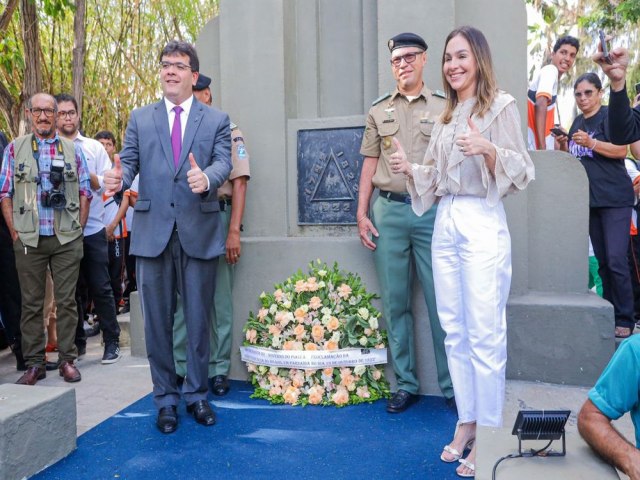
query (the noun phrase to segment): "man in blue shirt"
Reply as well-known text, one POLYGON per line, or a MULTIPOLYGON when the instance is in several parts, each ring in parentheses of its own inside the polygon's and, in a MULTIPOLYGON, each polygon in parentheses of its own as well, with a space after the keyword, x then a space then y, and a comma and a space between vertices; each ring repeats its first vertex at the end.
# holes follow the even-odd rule
POLYGON ((632 480, 640 480, 640 409, 640 335, 635 335, 620 344, 616 352, 595 385, 590 391, 587 400, 578 415, 578 430, 587 443, 602 457, 627 475, 632 480), (622 416, 629 411, 635 428, 636 446, 627 441, 611 424, 611 420, 616 420, 622 416))

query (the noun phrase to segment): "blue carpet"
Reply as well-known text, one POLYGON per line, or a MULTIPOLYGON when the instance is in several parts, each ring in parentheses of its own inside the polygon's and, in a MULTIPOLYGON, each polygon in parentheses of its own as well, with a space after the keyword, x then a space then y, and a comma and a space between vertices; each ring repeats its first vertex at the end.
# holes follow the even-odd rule
POLYGON ((230 393, 221 400, 217 397, 212 400, 218 423, 212 427, 199 426, 187 413, 183 402, 179 408, 179 428, 174 434, 162 435, 155 427, 156 412, 150 394, 79 437, 77 451, 32 478, 39 480, 153 480, 176 479, 400 479, 409 478, 454 480, 456 464, 446 464, 438 460, 442 447, 450 438, 455 426, 456 416, 439 397, 423 397, 405 413, 392 415, 385 412, 385 401, 343 408, 274 406, 265 401, 249 399, 252 388, 246 382, 232 382, 230 393))

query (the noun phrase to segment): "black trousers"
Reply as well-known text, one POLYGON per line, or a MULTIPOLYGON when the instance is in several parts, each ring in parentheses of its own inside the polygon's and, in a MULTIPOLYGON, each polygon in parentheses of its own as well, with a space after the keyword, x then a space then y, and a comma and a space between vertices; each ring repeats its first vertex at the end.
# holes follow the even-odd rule
POLYGON ((108 242, 109 269, 109 273, 116 311, 118 311, 118 307, 123 295, 123 291, 122 287, 125 250, 125 239, 121 238, 117 238, 108 242))
POLYGON ((632 207, 619 207, 617 208, 590 208, 589 225, 589 232, 594 252, 599 264, 599 274, 602 280, 603 288, 603 297, 614 306, 615 326, 631 328, 635 325, 632 287, 627 256, 632 207))
POLYGON ((0 314, 2 318, 8 343, 20 345, 21 338, 20 323, 22 309, 21 306, 21 294, 19 281, 16 266, 12 239, 3 217, 0 214, 0 314))
POLYGON ((123 294, 123 297, 128 299, 131 292, 133 291, 137 291, 136 270, 136 257, 130 254, 130 249, 131 239, 134 232, 130 231, 127 237, 125 237, 125 264, 127 280, 127 285, 123 294))
MULTIPOLYGON (((84 255, 81 262, 78 286, 76 293, 77 298, 82 296, 82 283, 85 283, 94 306, 94 313, 100 317, 100 325, 103 335, 103 340, 105 344, 119 340, 120 330, 117 320, 114 300, 109 273, 108 244, 104 228, 95 234, 89 236, 85 236, 83 241, 84 255)), ((86 340, 83 325, 86 307, 86 303, 77 300, 78 306, 78 326, 76 332, 76 345, 86 345, 86 340)))

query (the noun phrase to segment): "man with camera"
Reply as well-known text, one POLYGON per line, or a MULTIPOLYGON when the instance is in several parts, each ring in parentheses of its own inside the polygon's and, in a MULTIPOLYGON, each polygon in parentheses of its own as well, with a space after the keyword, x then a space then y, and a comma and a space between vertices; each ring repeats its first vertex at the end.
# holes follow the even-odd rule
MULTIPOLYGON (((84 253, 80 268, 78 290, 86 285, 94 306, 94 312, 100 320, 99 324, 103 334, 104 352, 101 364, 111 364, 117 362, 121 357, 119 346, 120 329, 117 321, 115 304, 109 272, 108 241, 104 223, 104 203, 102 198, 103 172, 112 166, 105 148, 97 140, 85 137, 79 133, 80 117, 76 99, 68 94, 58 94, 56 97, 58 110, 57 115, 57 126, 59 135, 74 142, 82 151, 86 159, 89 170, 93 195, 90 205, 87 223, 84 229, 83 249, 84 253)), ((83 327, 85 306, 80 299, 81 295, 76 292, 76 300, 78 304, 78 320, 75 343, 81 355, 86 350, 86 335, 83 327)))
POLYGON ((77 318, 75 291, 80 262, 83 254, 82 231, 87 219, 91 194, 87 164, 82 151, 71 142, 58 136, 56 132, 57 105, 53 97, 44 93, 37 93, 28 101, 25 115, 31 123, 32 133, 16 139, 5 148, 2 168, 0 172, 0 206, 13 240, 22 298, 21 330, 22 334, 22 349, 27 369, 16 383, 32 386, 45 377, 45 338, 43 326, 43 306, 47 265, 50 269, 54 283, 54 294, 58 308, 57 319, 59 362, 59 374, 68 382, 81 381, 81 375, 74 363, 77 356, 74 340, 77 318))

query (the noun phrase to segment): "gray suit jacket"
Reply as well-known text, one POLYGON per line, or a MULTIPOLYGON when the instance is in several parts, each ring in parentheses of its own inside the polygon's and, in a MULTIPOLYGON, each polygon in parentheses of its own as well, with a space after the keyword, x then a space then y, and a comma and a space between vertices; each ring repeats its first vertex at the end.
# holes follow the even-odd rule
POLYGON ((225 249, 216 189, 227 179, 232 168, 231 153, 230 122, 227 114, 202 104, 194 98, 185 129, 181 156, 177 170, 174 165, 168 118, 164 100, 135 110, 131 113, 120 158, 122 163, 124 188, 128 188, 136 174, 140 173, 138 197, 134 210, 135 234, 132 239, 131 252, 134 256, 157 257, 164 251, 176 224, 181 245, 187 255, 200 259, 211 259, 224 253, 225 249), (189 153, 193 153, 197 164, 210 179, 210 190, 200 195, 191 192, 187 179, 187 172, 191 169, 188 157, 189 153))

